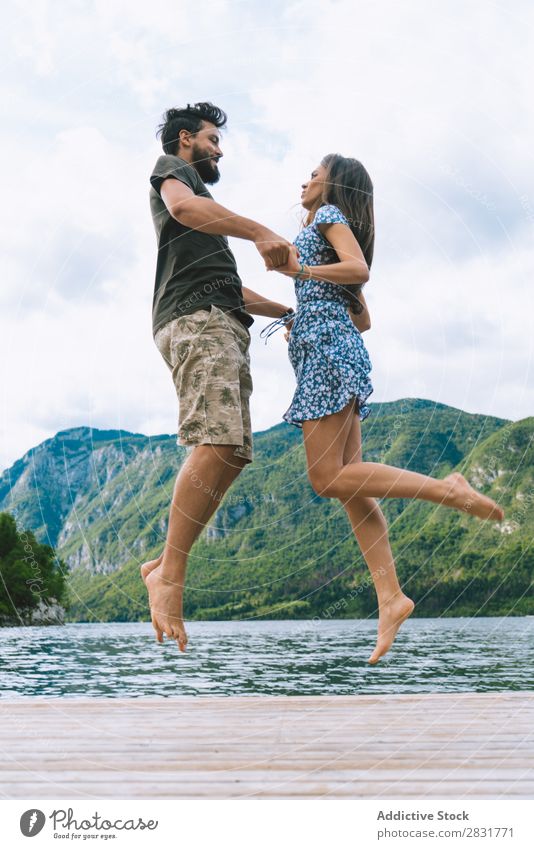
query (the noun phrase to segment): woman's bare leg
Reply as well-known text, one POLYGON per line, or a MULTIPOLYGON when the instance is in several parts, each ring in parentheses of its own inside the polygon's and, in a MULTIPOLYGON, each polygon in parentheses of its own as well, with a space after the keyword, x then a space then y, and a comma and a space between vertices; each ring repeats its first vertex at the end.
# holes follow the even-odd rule
POLYGON ((144 562, 140 567, 140 571, 142 579, 146 584, 146 578, 148 574, 160 565, 163 559, 163 551, 158 557, 152 560, 144 562))
POLYGON ((343 464, 343 451, 353 415, 351 401, 342 411, 322 418, 302 423, 307 459, 309 479, 316 493, 325 497, 334 497, 343 500, 357 496, 408 498, 415 498, 429 501, 467 512, 480 518, 501 521, 504 515, 502 509, 492 500, 473 489, 461 474, 454 473, 441 480, 383 464, 366 462, 343 464))
MULTIPOLYGON (((374 664, 389 650, 402 623, 407 619, 414 609, 414 602, 404 594, 399 584, 394 560, 389 541, 387 522, 375 498, 356 496, 342 501, 351 523, 352 528, 370 572, 377 596, 379 611, 378 633, 376 646, 369 659, 370 663, 374 664)), ((344 464, 362 462, 361 444, 361 430, 359 417, 352 412, 352 422, 344 449, 343 460, 344 464)))

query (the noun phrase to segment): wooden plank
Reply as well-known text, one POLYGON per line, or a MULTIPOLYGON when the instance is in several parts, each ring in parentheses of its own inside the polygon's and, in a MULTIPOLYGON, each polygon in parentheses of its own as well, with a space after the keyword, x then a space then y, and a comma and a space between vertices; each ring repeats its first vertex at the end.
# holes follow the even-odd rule
POLYGON ((371 762, 357 763, 361 769, 355 770, 353 764, 320 762, 302 765, 295 763, 266 765, 260 762, 236 765, 232 762, 213 764, 202 762, 195 766, 128 763, 122 762, 113 767, 96 762, 84 762, 76 760, 61 765, 39 764, 13 764, 1 775, 2 786, 7 787, 15 783, 35 780, 38 784, 61 780, 68 774, 74 783, 98 774, 107 782, 125 781, 127 785, 136 781, 148 782, 158 776, 172 781, 180 775, 188 781, 207 780, 209 775, 220 781, 228 780, 237 775, 262 775, 266 781, 310 776, 327 776, 331 779, 353 781, 365 779, 371 782, 387 779, 401 782, 409 778, 432 782, 460 780, 480 781, 501 780, 509 784, 516 780, 525 783, 534 782, 534 773, 531 766, 523 761, 517 764, 471 764, 447 761, 421 765, 393 762, 378 768, 371 762))
POLYGON ((0 795, 4 798, 254 798, 498 798, 530 798, 534 792, 534 693, 467 693, 384 696, 256 697, 184 697, 133 699, 21 699, 0 701, 0 748, 4 769, 0 771, 0 795))
POLYGON ((197 783, 188 779, 187 784, 168 782, 161 784, 147 782, 122 786, 114 783, 82 781, 76 784, 58 783, 41 785, 37 796, 34 782, 18 785, 15 789, 16 794, 2 794, 2 798, 67 798, 88 798, 101 799, 110 798, 171 799, 204 798, 208 799, 241 798, 345 798, 349 799, 360 798, 436 798, 440 799, 487 798, 531 799, 534 793, 534 784, 506 785, 499 781, 480 783, 464 781, 441 783, 435 786, 425 782, 405 781, 400 785, 389 782, 378 782, 371 786, 368 782, 356 783, 343 783, 328 785, 320 781, 295 783, 291 785, 280 784, 272 787, 264 782, 242 785, 232 785, 227 782, 216 784, 197 783))
POLYGON ((509 753, 504 749, 494 752, 472 752, 468 749, 460 750, 443 749, 432 752, 421 750, 411 753, 360 751, 341 750, 335 751, 325 749, 313 752, 289 750, 263 752, 258 750, 242 752, 234 749, 215 750, 211 753, 171 752, 161 749, 147 753, 136 749, 107 751, 89 750, 76 747, 63 754, 42 749, 14 753, 8 752, 3 753, 4 768, 8 768, 8 763, 61 765, 74 760, 85 761, 89 763, 117 764, 121 762, 131 763, 132 757, 146 769, 155 764, 179 763, 185 768, 189 765, 196 767, 205 762, 215 769, 217 763, 227 761, 241 764, 252 763, 265 764, 267 769, 270 763, 310 765, 328 762, 345 765, 353 765, 356 756, 359 764, 365 764, 365 768, 383 763, 410 764, 416 762, 422 764, 426 763, 477 764, 485 765, 502 761, 512 765, 523 764, 533 768, 532 753, 526 752, 509 753))

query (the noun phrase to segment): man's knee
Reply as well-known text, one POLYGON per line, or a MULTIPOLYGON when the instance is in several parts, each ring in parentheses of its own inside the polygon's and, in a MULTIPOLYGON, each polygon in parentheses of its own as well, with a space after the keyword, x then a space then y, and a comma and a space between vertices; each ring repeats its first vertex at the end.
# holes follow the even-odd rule
POLYGON ((191 462, 191 467, 197 469, 202 477, 209 479, 224 492, 237 478, 247 464, 247 460, 243 457, 235 454, 235 446, 219 445, 199 445, 193 451, 191 462))
POLYGON ((236 446, 230 445, 208 444, 201 444, 196 446, 192 449, 191 456, 195 461, 209 467, 234 468, 240 471, 246 464, 246 460, 235 453, 236 446))

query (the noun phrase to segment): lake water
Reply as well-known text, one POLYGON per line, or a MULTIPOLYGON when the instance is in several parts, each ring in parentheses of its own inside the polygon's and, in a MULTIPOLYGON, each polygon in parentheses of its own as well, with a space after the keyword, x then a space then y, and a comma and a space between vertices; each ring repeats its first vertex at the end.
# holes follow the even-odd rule
POLYGON ((376 620, 224 622, 189 622, 188 627, 190 642, 186 654, 179 653, 175 642, 156 643, 150 623, 71 624, 57 627, 0 628, 0 692, 4 699, 24 696, 111 697, 258 695, 297 695, 450 692, 457 691, 534 690, 534 617, 508 618, 415 619, 405 624, 392 651, 374 668, 365 662, 375 644, 376 620))

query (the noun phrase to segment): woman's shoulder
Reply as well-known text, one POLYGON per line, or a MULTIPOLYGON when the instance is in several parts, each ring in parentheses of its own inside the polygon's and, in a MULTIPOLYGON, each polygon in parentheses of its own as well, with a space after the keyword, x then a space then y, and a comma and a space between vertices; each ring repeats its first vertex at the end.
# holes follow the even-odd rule
POLYGON ((333 204, 323 204, 317 211, 314 217, 313 222, 314 225, 323 224, 341 223, 349 225, 349 221, 339 208, 333 204))

